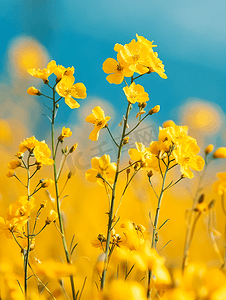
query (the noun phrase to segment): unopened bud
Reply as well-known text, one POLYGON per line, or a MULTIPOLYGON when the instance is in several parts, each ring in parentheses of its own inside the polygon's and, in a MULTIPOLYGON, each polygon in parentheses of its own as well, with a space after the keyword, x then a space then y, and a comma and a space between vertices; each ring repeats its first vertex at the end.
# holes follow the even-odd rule
POLYGON ((226 158, 226 147, 222 147, 218 148, 215 152, 214 151, 213 158, 226 158))
POLYGON ((151 169, 147 174, 147 175, 149 178, 153 176, 153 171, 151 169))
POLYGON ((127 145, 125 144, 129 143, 129 137, 125 137, 123 141, 123 145, 127 145))
POLYGON ((78 145, 77 143, 75 144, 70 148, 69 153, 73 153, 76 149, 78 145))
POLYGON ((149 112, 150 115, 154 114, 159 112, 160 108, 160 105, 156 105, 156 106, 152 108, 149 112))
POLYGON ((205 153, 206 155, 213 151, 214 147, 212 144, 209 144, 205 149, 205 153))

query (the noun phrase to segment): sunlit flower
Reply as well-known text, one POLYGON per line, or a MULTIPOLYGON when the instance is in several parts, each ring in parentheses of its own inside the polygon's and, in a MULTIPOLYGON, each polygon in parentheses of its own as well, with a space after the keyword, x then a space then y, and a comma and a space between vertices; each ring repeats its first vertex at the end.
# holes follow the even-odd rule
POLYGON ((165 121, 162 126, 164 128, 169 127, 173 127, 177 125, 171 120, 167 120, 169 121, 165 121))
POLYGON ((91 161, 92 169, 89 169, 85 174, 87 180, 91 182, 96 182, 101 185, 103 185, 104 184, 102 179, 97 177, 98 173, 106 180, 111 184, 113 184, 115 177, 116 168, 116 164, 114 163, 110 163, 110 156, 105 154, 101 158, 97 157, 92 158, 91 161))
POLYGON ((149 72, 148 63, 147 59, 148 59, 149 52, 149 48, 147 47, 142 43, 133 39, 129 44, 125 44, 124 46, 120 45, 114 48, 117 52, 120 51, 120 53, 124 61, 130 65, 129 67, 131 71, 141 74, 143 74, 149 72))
POLYGON ((60 81, 63 77, 64 76, 73 76, 74 72, 74 67, 70 67, 66 68, 65 67, 61 65, 58 65, 54 68, 53 73, 57 76, 56 81, 56 82, 60 81))
MULTIPOLYGON (((21 156, 21 153, 23 153, 28 150, 30 152, 32 152, 36 145, 37 146, 39 142, 34 136, 31 137, 26 139, 26 140, 24 139, 19 146, 19 152, 21 156)), ((18 155, 17 155, 18 157, 20 156, 18 155)))
POLYGON ((226 192, 226 173, 218 173, 217 176, 220 180, 216 181, 213 185, 213 190, 220 195, 225 194, 226 192))
POLYGON ((77 149, 78 143, 75 144, 70 148, 69 153, 72 153, 77 149))
POLYGON ((54 210, 50 210, 49 215, 48 215, 46 220, 46 224, 49 224, 55 221, 58 217, 58 215, 56 211, 54 210))
POLYGON ((141 143, 135 142, 136 148, 130 148, 128 151, 129 154, 131 159, 135 161, 140 162, 142 168, 143 167, 147 167, 152 168, 157 171, 158 169, 158 161, 155 155, 151 153, 147 147, 146 147, 141 143))
POLYGON ((150 115, 154 114, 159 112, 160 108, 160 105, 156 105, 156 106, 152 108, 149 112, 150 115))
POLYGON ((191 170, 200 171, 202 170, 205 164, 205 162, 203 158, 197 154, 200 150, 195 140, 195 139, 190 138, 192 139, 185 139, 181 141, 180 145, 177 146, 173 152, 176 161, 180 166, 181 173, 186 177, 191 178, 195 177, 191 170))
POLYGON ((129 102, 133 104, 137 102, 141 103, 146 102, 150 99, 149 98, 148 93, 147 93, 144 91, 144 87, 138 84, 137 83, 136 85, 134 81, 129 87, 127 86, 123 88, 123 89, 128 101, 129 102))
POLYGON ((27 70, 29 74, 33 76, 34 77, 42 79, 46 85, 49 82, 48 77, 53 73, 55 66, 56 68, 56 63, 53 59, 49 64, 48 62, 47 68, 45 68, 41 70, 42 69, 37 69, 37 70, 33 68, 34 69, 29 69, 27 70))
POLYGON ((48 147, 46 143, 43 141, 37 144, 34 149, 34 155, 38 164, 51 165, 53 164, 53 159, 49 158, 51 155, 51 151, 48 147))
POLYGON ((15 172, 13 169, 9 169, 6 174, 7 178, 8 176, 9 178, 14 176, 15 172))
POLYGON ((40 96, 41 94, 40 90, 39 90, 32 86, 33 87, 29 87, 27 91, 28 94, 31 95, 36 95, 40 96))
POLYGON ((104 63, 103 64, 103 71, 108 74, 109 74, 106 79, 110 83, 120 84, 123 81, 124 77, 130 77, 132 76, 134 72, 129 69, 129 64, 124 61, 121 56, 119 52, 117 55, 117 62, 115 59, 111 58, 106 59, 104 63))
POLYGON ((165 79, 167 78, 167 75, 165 73, 164 66, 162 62, 158 57, 158 53, 153 51, 152 47, 157 47, 151 43, 154 43, 147 40, 147 39, 141 36, 138 36, 136 33, 136 36, 139 42, 146 46, 149 50, 149 53, 147 57, 147 64, 144 65, 149 68, 149 72, 155 72, 159 74, 159 76, 165 79))
POLYGON ((105 117, 105 114, 103 110, 100 106, 96 106, 92 111, 93 113, 86 117, 86 121, 93 124, 94 125, 94 129, 93 130, 90 134, 89 139, 91 139, 93 141, 97 141, 99 137, 99 133, 101 129, 105 127, 110 118, 109 116, 105 117))
POLYGON ((62 129, 62 133, 61 134, 58 138, 59 141, 63 141, 64 138, 69 137, 73 134, 72 133, 70 129, 71 128, 67 128, 63 127, 62 129))
POLYGON ((78 83, 74 84, 75 79, 74 76, 64 76, 57 85, 56 88, 57 93, 62 97, 66 98, 65 99, 65 103, 72 109, 80 107, 80 104, 75 100, 72 97, 80 99, 82 99, 86 98, 87 94, 86 93, 86 88, 84 84, 82 83, 78 83))

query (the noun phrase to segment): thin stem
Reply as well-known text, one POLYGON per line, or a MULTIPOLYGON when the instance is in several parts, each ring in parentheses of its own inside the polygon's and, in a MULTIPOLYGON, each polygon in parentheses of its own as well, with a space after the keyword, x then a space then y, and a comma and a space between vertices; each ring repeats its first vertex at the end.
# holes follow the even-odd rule
POLYGON ((122 148, 123 146, 123 142, 125 135, 129 113, 131 106, 131 105, 132 104, 128 103, 126 114, 124 122, 123 130, 120 143, 119 145, 117 161, 115 178, 114 181, 112 192, 111 203, 109 214, 108 224, 107 237, 106 243, 105 254, 104 268, 102 273, 101 282, 101 290, 103 290, 105 283, 108 262, 109 250, 111 235, 111 231, 113 219, 114 203, 115 200, 116 186, 119 173, 119 167, 121 155, 122 148))
POLYGON ((116 146, 119 147, 118 143, 116 142, 108 126, 104 127, 107 128, 109 134, 116 146))
POLYGON ((145 118, 149 116, 149 113, 143 117, 133 128, 134 129, 132 129, 127 133, 124 135, 127 136, 135 130, 140 124, 144 119, 147 119, 145 118))
MULTIPOLYGON (((53 102, 52 121, 51 129, 52 147, 52 152, 54 173, 55 188, 58 217, 60 229, 61 236, 65 254, 66 258, 68 264, 71 264, 70 256, 68 250, 64 232, 63 221, 60 206, 59 192, 58 183, 57 171, 56 164, 56 154, 55 150, 54 133, 54 126, 56 114, 56 106, 55 95, 56 91, 55 90, 55 86, 52 88, 53 92, 53 99, 52 97, 53 102)), ((73 300, 76 300, 76 295, 73 277, 71 274, 70 279, 71 287, 73 300)))

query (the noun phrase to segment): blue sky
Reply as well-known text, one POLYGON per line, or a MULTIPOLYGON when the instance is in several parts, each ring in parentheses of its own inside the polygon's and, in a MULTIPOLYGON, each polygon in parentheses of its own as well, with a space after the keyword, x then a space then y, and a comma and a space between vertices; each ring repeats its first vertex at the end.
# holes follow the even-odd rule
MULTIPOLYGON (((23 1, 15 0, 8 1, 2 0, 0 6, 1 43, 0 54, 0 73, 4 75, 7 58, 6 54, 9 43, 15 38, 21 35, 25 35, 33 37, 46 47, 52 59, 65 66, 74 66, 76 70, 76 79, 86 85, 89 97, 94 97, 105 99, 115 107, 118 117, 122 113, 126 105, 125 97, 122 91, 122 86, 110 85, 106 80, 106 75, 102 70, 102 64, 107 57, 116 57, 113 47, 116 43, 127 44, 134 38, 136 33, 154 41, 158 46, 156 50, 164 64, 169 79, 165 80, 154 74, 144 77, 138 83, 143 85, 150 96, 149 107, 159 104, 161 105, 161 112, 158 116, 158 125, 168 118, 180 122, 179 107, 186 102, 188 98, 194 97, 220 105, 225 112, 226 108, 226 72, 225 68, 226 64, 226 0, 193 0, 189 1, 181 0, 146 0, 136 1, 114 0, 93 1, 85 0, 81 1, 67 0, 62 1, 56 0, 23 1)), ((67 109, 65 113, 60 116, 65 122, 71 112, 67 109)))

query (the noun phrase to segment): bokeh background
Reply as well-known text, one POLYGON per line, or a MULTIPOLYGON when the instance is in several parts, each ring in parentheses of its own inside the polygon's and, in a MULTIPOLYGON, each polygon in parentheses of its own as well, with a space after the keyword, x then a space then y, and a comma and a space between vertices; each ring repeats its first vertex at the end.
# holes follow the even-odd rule
MULTIPOLYGON (((107 204, 104 193, 100 188, 84 181, 84 173, 90 166, 90 157, 110 154, 113 160, 117 157, 113 145, 104 131, 99 141, 95 142, 88 141, 91 126, 84 121, 95 105, 100 105, 111 118, 109 125, 116 137, 120 135, 118 124, 121 120, 127 104, 121 85, 110 85, 102 68, 103 61, 109 57, 117 58, 113 48, 116 43, 125 44, 135 38, 135 34, 141 35, 158 45, 156 50, 164 64, 168 79, 164 80, 155 74, 142 77, 138 82, 144 86, 150 97, 148 105, 149 109, 158 104, 162 107, 160 112, 142 124, 141 130, 132 135, 129 147, 134 147, 134 142, 139 141, 147 145, 153 139, 157 139, 158 128, 165 121, 171 119, 178 125, 188 125, 190 135, 198 139, 202 157, 205 148, 210 142, 217 147, 226 146, 225 116, 226 106, 226 54, 226 0, 170 0, 157 0, 103 1, 43 0, 35 1, 1 0, 0 7, 1 45, 0 50, 0 138, 1 164, 0 197, 2 212, 24 192, 19 183, 5 177, 6 163, 14 158, 19 143, 25 138, 35 135, 38 140, 50 141, 50 123, 44 114, 49 114, 43 104, 43 98, 27 96, 27 88, 33 85, 42 90, 46 89, 41 80, 31 77, 26 70, 31 67, 44 68, 51 59, 66 67, 74 66, 76 81, 84 83, 87 89, 88 98, 80 101, 81 107, 76 110, 71 110, 62 101, 57 118, 57 129, 59 133, 63 126, 72 128, 73 135, 68 142, 69 146, 77 142, 79 146, 74 155, 68 160, 64 177, 70 169, 74 175, 66 190, 71 196, 63 203, 69 241, 74 233, 79 244, 75 259, 79 270, 78 285, 82 283, 86 272, 90 275, 100 251, 91 247, 90 241, 99 234, 106 231, 106 217, 107 204)), ((162 213, 160 223, 170 216, 171 223, 162 233, 159 244, 163 245, 170 239, 174 240, 161 252, 167 259, 168 265, 179 266, 183 249, 183 238, 185 231, 185 216, 197 187, 198 173, 195 179, 186 181, 169 192, 162 213)), ((157 206, 146 180, 146 174, 141 174, 130 189, 121 209, 122 219, 131 219, 150 228, 148 213, 157 206)), ((216 264, 218 259, 209 240, 204 219, 198 229, 193 254, 193 259, 201 259, 216 264), (209 251, 197 251, 205 242, 209 251)), ((45 247, 37 247, 37 256, 45 260, 48 255, 57 259, 63 255, 61 247, 56 246, 54 227, 52 236, 48 231, 43 239, 45 247)), ((226 172, 226 161, 212 163, 207 172, 204 183, 208 196, 208 201, 219 196, 213 194, 211 186, 216 179, 216 172, 226 172)), ((22 264, 18 249, 12 247, 12 242, 1 236, 2 241, 6 247, 0 247, 1 257, 14 257, 17 264, 22 264)), ((51 176, 51 166, 42 172, 43 177, 51 176)), ((216 227, 220 232, 223 226, 220 216, 216 227)), ((128 161, 127 151, 123 151, 124 163, 128 161)), ((43 192, 37 201, 43 200, 47 195, 43 192)), ((174 173, 174 178, 178 177, 180 173, 174 173)), ((135 125, 135 118, 129 122, 135 125)), ((223 247, 223 239, 218 244, 223 247)), ((158 177, 154 183, 158 185, 158 177)))

